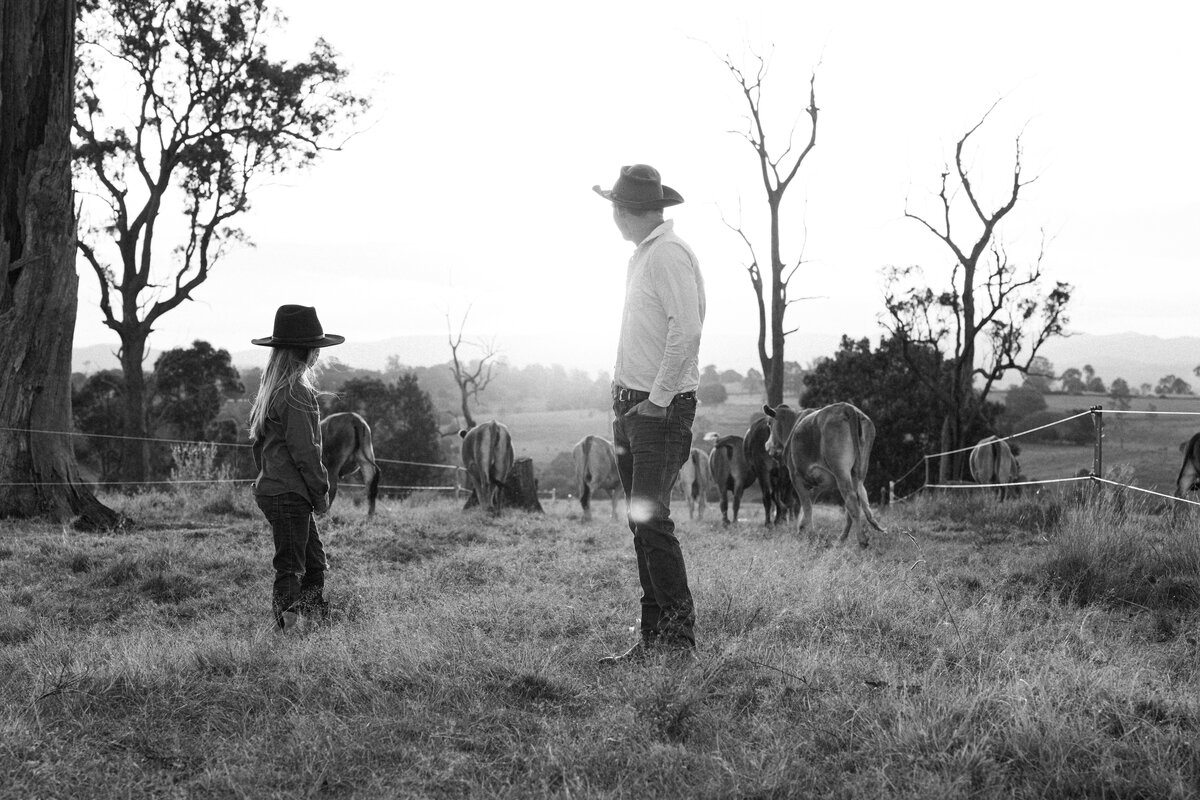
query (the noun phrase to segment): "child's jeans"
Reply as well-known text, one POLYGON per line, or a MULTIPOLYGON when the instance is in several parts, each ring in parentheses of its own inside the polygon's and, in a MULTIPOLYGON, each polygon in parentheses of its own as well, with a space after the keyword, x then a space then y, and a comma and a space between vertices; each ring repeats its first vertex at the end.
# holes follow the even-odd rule
POLYGON ((272 606, 277 625, 282 626, 282 615, 285 610, 307 615, 324 611, 325 603, 322 594, 327 563, 313 514, 313 507, 306 497, 293 493, 273 496, 256 496, 256 501, 272 528, 275 550, 273 564, 275 575, 272 597, 272 606))

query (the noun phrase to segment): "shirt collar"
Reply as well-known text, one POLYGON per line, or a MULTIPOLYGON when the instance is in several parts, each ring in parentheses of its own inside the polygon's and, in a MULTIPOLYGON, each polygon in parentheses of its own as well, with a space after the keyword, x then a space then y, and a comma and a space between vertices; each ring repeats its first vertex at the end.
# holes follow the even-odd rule
POLYGON ((650 233, 638 246, 639 249, 644 247, 660 236, 673 232, 673 220, 666 220, 654 229, 650 233))

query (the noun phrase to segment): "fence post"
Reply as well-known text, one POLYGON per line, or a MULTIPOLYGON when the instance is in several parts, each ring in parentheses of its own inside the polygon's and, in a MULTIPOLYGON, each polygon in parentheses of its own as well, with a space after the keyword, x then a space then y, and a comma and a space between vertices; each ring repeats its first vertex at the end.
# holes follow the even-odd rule
POLYGON ((1091 406, 1089 410, 1092 416, 1095 432, 1094 454, 1093 475, 1097 477, 1103 477, 1102 450, 1103 426, 1102 405, 1091 406))
POLYGON ((460 471, 456 466, 453 470, 454 478, 454 495, 456 502, 461 499, 461 488, 460 471))
POLYGON ((888 483, 887 498, 887 503, 890 507, 895 501, 895 491, 894 493, 895 481, 890 479, 888 483))

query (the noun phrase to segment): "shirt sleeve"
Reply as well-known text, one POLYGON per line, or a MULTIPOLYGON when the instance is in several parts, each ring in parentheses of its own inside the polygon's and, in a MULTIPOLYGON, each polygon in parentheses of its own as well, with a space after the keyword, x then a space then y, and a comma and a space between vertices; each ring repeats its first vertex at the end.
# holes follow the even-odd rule
POLYGON ((684 385, 685 376, 698 366, 698 354, 701 336, 703 300, 695 262, 684 247, 674 242, 667 242, 655 248, 650 260, 650 277, 667 318, 667 333, 664 351, 658 372, 650 392, 650 401, 659 406, 669 406, 675 394, 688 389, 684 385))
POLYGON ((319 411, 315 396, 303 387, 293 386, 285 401, 285 442, 290 456, 307 488, 310 500, 316 509, 321 510, 325 507, 329 485, 328 473, 322 462, 322 441, 319 423, 319 411))

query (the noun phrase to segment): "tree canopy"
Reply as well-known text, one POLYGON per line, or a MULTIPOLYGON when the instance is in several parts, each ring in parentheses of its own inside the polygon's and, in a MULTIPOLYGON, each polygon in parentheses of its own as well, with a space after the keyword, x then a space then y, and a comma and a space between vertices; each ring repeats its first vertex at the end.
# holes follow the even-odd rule
POLYGON ((319 39, 306 59, 292 64, 272 57, 267 44, 283 19, 267 10, 266 0, 226 0, 220 3, 167 0, 91 0, 82 6, 77 35, 74 129, 74 163, 82 210, 78 248, 100 284, 100 314, 121 341, 119 353, 127 387, 126 430, 131 436, 122 462, 129 480, 144 480, 148 451, 144 442, 147 424, 143 363, 147 340, 157 320, 191 298, 229 248, 246 240, 235 221, 251 209, 250 195, 263 180, 311 163, 321 152, 338 147, 334 137, 365 107, 365 100, 345 89, 346 74, 329 44, 319 39))

